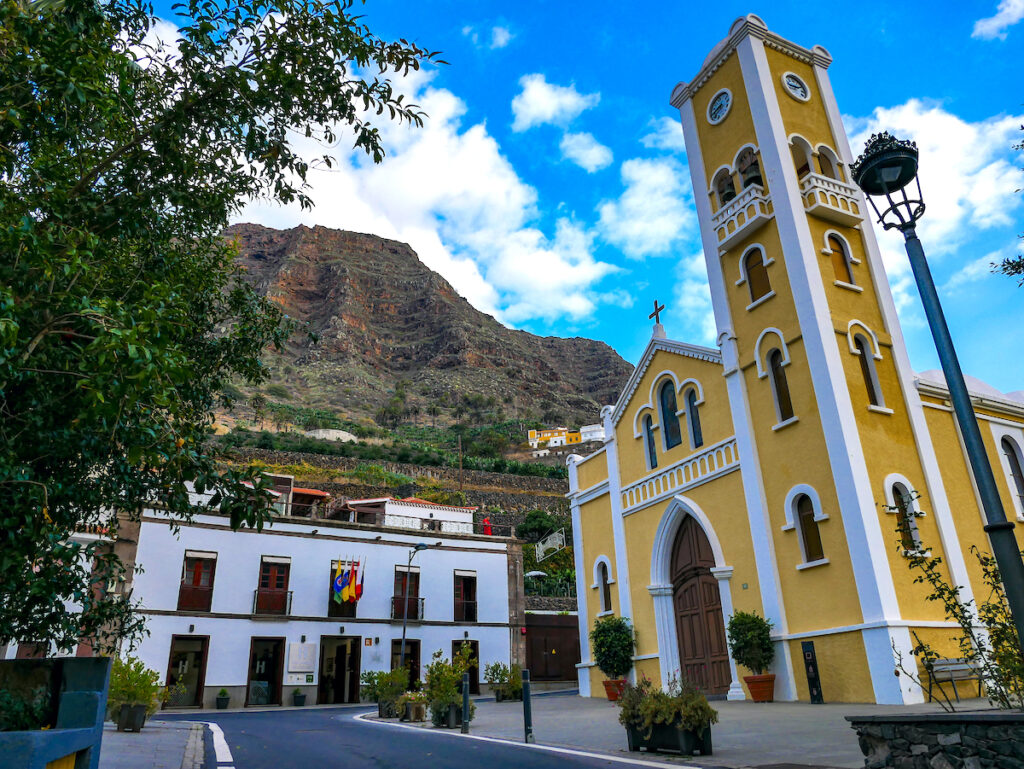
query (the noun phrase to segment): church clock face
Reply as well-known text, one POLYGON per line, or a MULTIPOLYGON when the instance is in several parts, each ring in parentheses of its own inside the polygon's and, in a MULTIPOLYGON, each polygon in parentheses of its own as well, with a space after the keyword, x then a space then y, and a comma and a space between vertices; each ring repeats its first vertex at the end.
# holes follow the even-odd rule
POLYGON ((805 102, 810 99, 810 94, 808 86, 800 77, 793 73, 787 72, 782 76, 782 81, 787 91, 791 96, 799 101, 805 102))
POLYGON ((725 118, 729 111, 732 103, 732 98, 731 93, 727 88, 717 92, 708 105, 707 117, 710 124, 718 124, 725 118))

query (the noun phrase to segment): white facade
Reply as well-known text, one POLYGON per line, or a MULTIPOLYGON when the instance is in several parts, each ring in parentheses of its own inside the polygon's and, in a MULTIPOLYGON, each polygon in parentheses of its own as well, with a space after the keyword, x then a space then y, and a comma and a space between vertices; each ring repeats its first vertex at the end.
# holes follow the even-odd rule
POLYGON ((149 512, 143 518, 136 557, 145 570, 135 578, 133 599, 140 602, 149 633, 134 653, 167 681, 172 657, 172 637, 186 637, 205 644, 200 700, 209 707, 218 689, 229 689, 234 707, 245 700, 256 652, 252 639, 281 639, 280 682, 275 678, 278 699, 284 699, 297 686, 315 703, 327 655, 321 640, 343 638, 358 645, 356 673, 392 668, 392 641, 402 638, 402 619, 392 620, 396 570, 405 571, 411 547, 422 542, 430 547, 415 554, 412 563, 419 576, 419 597, 423 599, 422 619, 408 621, 407 640, 419 643, 420 676, 435 649, 450 657, 454 641, 470 640, 478 643, 480 669, 492 662, 510 663, 513 633, 520 633, 519 616, 510 617, 508 539, 456 534, 445 531, 402 531, 394 526, 370 527, 327 520, 300 522, 276 520, 261 532, 250 530, 231 531, 223 516, 201 516, 174 535, 159 513, 149 512), (178 610, 186 553, 216 559, 210 611, 178 610), (333 562, 357 561, 365 567, 364 593, 356 606, 355 617, 328 617, 333 562), (260 580, 263 560, 288 564, 289 610, 282 616, 255 615, 254 595, 260 580), (455 574, 475 577, 476 622, 455 621, 455 574))
POLYGON ((585 425, 580 428, 581 440, 584 443, 595 441, 599 441, 603 442, 605 438, 604 424, 594 424, 592 425, 585 425))

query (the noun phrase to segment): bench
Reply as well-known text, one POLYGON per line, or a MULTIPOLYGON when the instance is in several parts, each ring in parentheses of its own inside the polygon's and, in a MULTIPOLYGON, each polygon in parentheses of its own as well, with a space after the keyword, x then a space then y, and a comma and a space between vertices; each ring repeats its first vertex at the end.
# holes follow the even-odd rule
POLYGON ((957 689, 956 682, 975 679, 978 681, 978 698, 982 693, 982 684, 980 668, 963 658, 950 658, 948 659, 937 659, 926 668, 929 675, 928 696, 929 703, 933 699, 932 688, 934 682, 943 683, 948 682, 952 683, 956 700, 960 701, 957 689))

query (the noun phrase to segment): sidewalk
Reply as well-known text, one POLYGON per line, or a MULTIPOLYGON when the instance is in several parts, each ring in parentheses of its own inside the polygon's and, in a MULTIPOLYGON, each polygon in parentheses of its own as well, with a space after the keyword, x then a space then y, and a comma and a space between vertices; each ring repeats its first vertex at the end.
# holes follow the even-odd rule
MULTIPOLYGON (((942 712, 937 704, 910 707, 894 706, 831 704, 726 702, 712 702, 719 714, 719 721, 713 728, 713 755, 707 758, 686 759, 686 763, 712 766, 743 767, 781 764, 854 769, 864 766, 864 757, 859 748, 856 735, 844 717, 848 715, 919 712, 942 712)), ((618 723, 618 707, 606 700, 568 695, 533 697, 532 704, 535 742, 547 745, 610 753, 648 760, 658 757, 668 758, 670 754, 628 753, 624 728, 618 723)), ((521 703, 478 702, 471 734, 523 742, 523 711, 521 703)), ((989 706, 987 701, 964 702, 964 709, 989 706)))
POLYGON ((203 728, 201 724, 185 721, 163 721, 148 718, 141 732, 117 732, 114 723, 107 723, 104 728, 99 765, 100 769, 194 769, 202 769, 204 752, 203 728))

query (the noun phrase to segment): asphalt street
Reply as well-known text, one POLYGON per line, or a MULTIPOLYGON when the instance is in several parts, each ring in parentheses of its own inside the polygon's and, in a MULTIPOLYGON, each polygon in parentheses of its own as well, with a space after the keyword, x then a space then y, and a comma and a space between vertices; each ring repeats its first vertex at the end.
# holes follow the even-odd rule
MULTIPOLYGON (((643 760, 628 762, 595 756, 581 756, 568 751, 553 752, 504 742, 473 739, 425 730, 405 728, 391 723, 367 723, 353 718, 360 713, 371 711, 365 708, 331 708, 232 713, 203 712, 200 719, 214 725, 206 733, 207 769, 358 769, 378 767, 382 769, 423 769, 428 766, 449 769, 559 769, 636 766, 648 763, 643 760)), ((199 714, 161 715, 166 720, 200 720, 199 714)), ((670 762, 679 767, 682 761, 670 762)))

